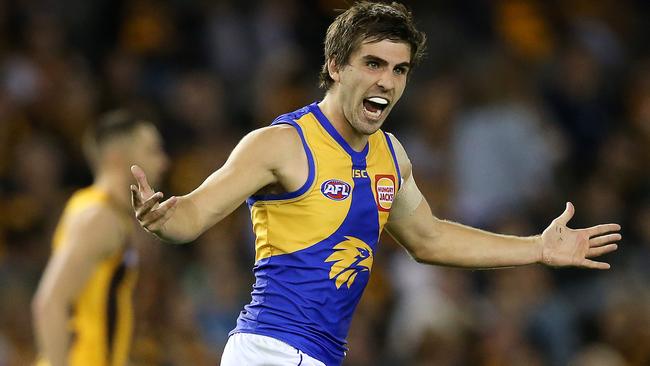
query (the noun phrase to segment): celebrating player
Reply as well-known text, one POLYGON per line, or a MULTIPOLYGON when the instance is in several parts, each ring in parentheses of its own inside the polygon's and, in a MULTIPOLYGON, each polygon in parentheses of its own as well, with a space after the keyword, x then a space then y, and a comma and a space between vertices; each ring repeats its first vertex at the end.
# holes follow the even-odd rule
POLYGON ((498 235, 436 218, 415 183, 409 158, 398 140, 380 128, 402 95, 412 69, 422 57, 425 36, 415 28, 411 14, 403 5, 363 2, 357 3, 336 18, 327 31, 325 39, 325 61, 321 75, 321 85, 326 91, 323 100, 280 116, 268 127, 253 131, 240 141, 225 164, 188 195, 162 200, 162 194, 151 189, 142 170, 135 165, 132 170, 139 186, 131 186, 135 214, 143 227, 163 240, 178 243, 191 241, 228 215, 244 201, 249 205, 256 238, 255 281, 251 301, 242 311, 230 336, 222 357, 221 365, 341 365, 346 351, 346 338, 352 316, 369 277, 380 234, 385 228, 418 262, 469 268, 488 268, 542 263, 551 266, 571 266, 606 269, 609 265, 590 258, 616 250, 620 227, 615 223, 578 230, 568 229, 567 224, 575 211, 571 204, 541 235, 526 237, 498 235))

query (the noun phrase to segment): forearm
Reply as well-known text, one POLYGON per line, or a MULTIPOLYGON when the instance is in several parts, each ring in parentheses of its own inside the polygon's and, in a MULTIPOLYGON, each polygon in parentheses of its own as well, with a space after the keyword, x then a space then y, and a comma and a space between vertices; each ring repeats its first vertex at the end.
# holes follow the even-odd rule
POLYGON ((574 212, 574 206, 568 201, 565 211, 551 223, 541 235, 530 237, 521 237, 495 234, 447 221, 437 219, 419 190, 411 173, 411 164, 401 144, 391 135, 401 171, 404 175, 404 181, 395 197, 386 227, 387 232, 411 254, 419 262, 469 268, 486 268, 507 267, 539 263, 551 266, 576 266, 585 268, 602 269, 610 268, 609 263, 594 261, 592 258, 617 250, 617 241, 621 240, 619 224, 603 224, 589 228, 576 230, 566 227, 574 212))
POLYGON ((197 207, 188 196, 177 197, 178 202, 176 204, 175 210, 169 218, 159 230, 151 231, 161 240, 169 243, 178 244, 186 243, 196 239, 204 230, 200 221, 199 213, 197 207))
POLYGON ((67 357, 69 346, 68 318, 67 318, 64 306, 53 304, 49 304, 42 306, 37 306, 34 311, 34 321, 37 341, 39 346, 39 351, 44 359, 48 361, 49 366, 63 366, 67 365, 67 357))
POLYGON ((420 238, 420 242, 414 248, 412 254, 419 262, 467 268, 492 268, 525 265, 539 262, 541 258, 541 245, 539 236, 522 237, 496 234, 448 221, 435 219, 434 227, 430 235, 420 238))

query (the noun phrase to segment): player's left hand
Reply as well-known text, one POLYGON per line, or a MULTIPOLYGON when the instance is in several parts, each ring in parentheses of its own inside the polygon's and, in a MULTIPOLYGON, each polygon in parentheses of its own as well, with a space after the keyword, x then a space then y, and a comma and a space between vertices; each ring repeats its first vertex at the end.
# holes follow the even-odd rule
POLYGON ((541 235, 541 262, 546 265, 558 267, 565 266, 573 266, 594 269, 610 269, 610 264, 603 262, 596 261, 589 259, 617 250, 617 243, 622 237, 618 232, 622 228, 617 223, 604 224, 582 229, 571 229, 566 226, 569 220, 573 217, 575 210, 572 203, 567 202, 565 211, 550 224, 541 235))
POLYGON ((131 166, 132 173, 138 184, 137 186, 133 185, 130 186, 131 192, 131 200, 136 219, 145 230, 161 238, 167 221, 168 221, 176 208, 177 198, 173 196, 161 203, 160 201, 163 196, 162 192, 155 192, 150 186, 143 169, 136 165, 131 166))

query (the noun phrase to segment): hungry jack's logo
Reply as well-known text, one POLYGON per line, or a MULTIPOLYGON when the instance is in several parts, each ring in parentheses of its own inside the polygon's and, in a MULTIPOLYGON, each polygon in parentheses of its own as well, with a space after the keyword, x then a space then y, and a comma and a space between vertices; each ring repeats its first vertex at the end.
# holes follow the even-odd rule
POLYGON ((394 198, 396 189, 395 178, 393 175, 375 175, 375 190, 377 197, 377 206, 380 211, 390 211, 394 198))
POLYGON ((366 243, 356 237, 346 236, 346 240, 334 246, 334 252, 324 262, 333 262, 329 275, 329 279, 335 280, 336 286, 338 290, 343 284, 347 284, 348 290, 352 286, 359 272, 370 271, 373 261, 373 251, 366 243))

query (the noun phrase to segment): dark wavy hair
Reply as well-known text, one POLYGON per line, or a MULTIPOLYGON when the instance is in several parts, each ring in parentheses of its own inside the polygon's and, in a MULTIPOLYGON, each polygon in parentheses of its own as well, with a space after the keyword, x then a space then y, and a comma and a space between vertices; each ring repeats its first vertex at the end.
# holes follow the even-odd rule
POLYGON ((345 65, 349 62, 350 55, 359 48, 363 41, 378 42, 384 40, 398 41, 408 43, 411 48, 411 63, 414 67, 421 61, 425 50, 426 35, 415 28, 414 20, 411 12, 402 4, 396 2, 388 3, 364 1, 359 1, 347 10, 340 14, 336 18, 328 28, 324 43, 324 52, 325 60, 319 76, 319 86, 327 91, 335 81, 329 75, 327 65, 329 60, 334 60, 337 67, 345 65))

